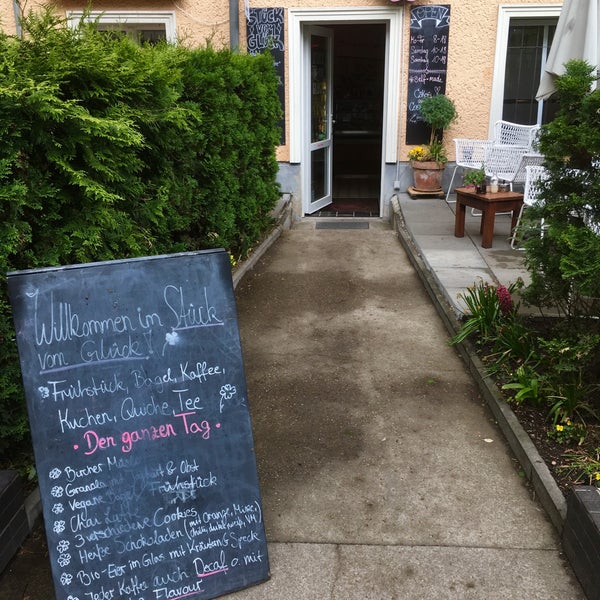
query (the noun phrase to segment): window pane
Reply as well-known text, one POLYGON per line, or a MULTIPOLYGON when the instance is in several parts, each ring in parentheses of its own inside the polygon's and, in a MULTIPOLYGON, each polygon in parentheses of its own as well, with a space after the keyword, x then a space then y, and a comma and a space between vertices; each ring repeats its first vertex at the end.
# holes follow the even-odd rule
POLYGON ((311 116, 312 120, 311 127, 311 142, 316 142, 325 139, 329 136, 328 125, 327 104, 328 100, 327 89, 328 74, 327 53, 328 42, 327 38, 313 34, 311 38, 311 116))
POLYGON ((113 35, 127 35, 140 43, 144 43, 155 44, 166 39, 166 29, 164 24, 152 25, 154 24, 139 24, 117 23, 113 24, 107 23, 102 23, 97 27, 101 31, 105 31, 113 35))
POLYGON ((140 29, 138 33, 140 42, 143 43, 155 44, 162 41, 166 41, 166 33, 164 27, 160 30, 154 29, 150 30, 148 29, 140 29))
POLYGON ((523 124, 535 124, 539 122, 545 122, 553 115, 551 106, 543 107, 535 98, 541 77, 542 71, 555 29, 555 20, 542 22, 510 21, 506 63, 502 119, 523 124))
POLYGON ((512 25, 509 27, 508 48, 522 46, 523 42, 524 30, 526 28, 518 26, 512 25))
POLYGON ((311 151, 311 202, 315 202, 329 194, 327 181, 328 167, 328 154, 325 148, 324 148, 311 151))

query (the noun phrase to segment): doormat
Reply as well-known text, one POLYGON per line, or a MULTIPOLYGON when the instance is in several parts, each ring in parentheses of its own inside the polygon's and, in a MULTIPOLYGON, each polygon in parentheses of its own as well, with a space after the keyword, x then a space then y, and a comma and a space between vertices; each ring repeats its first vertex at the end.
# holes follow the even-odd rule
POLYGON ((315 225, 315 229, 327 229, 331 230, 333 229, 337 230, 346 229, 369 229, 369 223, 362 221, 317 221, 315 225))
POLYGON ((310 216, 322 218, 336 218, 340 217, 365 218, 379 218, 379 211, 375 212, 367 211, 331 211, 329 206, 324 209, 311 214, 310 216))
POLYGON ((379 212, 379 199, 375 197, 369 198, 370 197, 348 198, 334 197, 332 203, 324 209, 338 212, 361 211, 366 212, 379 212))

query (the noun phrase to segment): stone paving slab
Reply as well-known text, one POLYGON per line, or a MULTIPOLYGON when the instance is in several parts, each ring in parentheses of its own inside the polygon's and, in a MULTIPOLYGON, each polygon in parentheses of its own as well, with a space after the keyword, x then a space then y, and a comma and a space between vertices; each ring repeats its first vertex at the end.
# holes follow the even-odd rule
POLYGON ((458 316, 465 312, 465 303, 460 297, 467 287, 481 281, 487 281, 492 284, 501 283, 505 285, 516 282, 519 278, 528 283, 530 278, 523 261, 524 252, 510 248, 510 214, 496 214, 493 243, 492 248, 487 249, 481 248, 481 237, 479 233, 480 215, 473 216, 467 209, 465 224, 465 235, 462 239, 454 237, 455 204, 436 199, 412 200, 407 194, 398 194, 397 205, 402 214, 405 225, 415 245, 416 250, 439 283, 441 291, 458 316))
POLYGON ((381 546, 301 544, 272 543, 269 548, 273 576, 267 583, 235 593, 232 597, 238 600, 263 600, 269 598, 304 600, 420 600, 432 598, 439 600, 562 600, 579 597, 572 581, 555 576, 564 570, 564 560, 560 554, 552 550, 407 546, 381 546), (533 572, 531 564, 539 565, 533 572))

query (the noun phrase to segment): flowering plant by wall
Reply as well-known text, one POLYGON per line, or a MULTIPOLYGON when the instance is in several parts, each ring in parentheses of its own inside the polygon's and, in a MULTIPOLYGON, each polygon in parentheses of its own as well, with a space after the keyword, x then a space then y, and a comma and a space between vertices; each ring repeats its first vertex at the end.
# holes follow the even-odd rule
POLYGON ((420 161, 424 161, 429 154, 427 148, 423 146, 417 146, 413 148, 408 152, 408 158, 411 160, 420 161))
POLYGON ((412 148, 408 153, 409 160, 419 162, 432 161, 444 163, 447 162, 447 157, 444 150, 443 144, 437 140, 433 140, 429 145, 423 145, 412 148))

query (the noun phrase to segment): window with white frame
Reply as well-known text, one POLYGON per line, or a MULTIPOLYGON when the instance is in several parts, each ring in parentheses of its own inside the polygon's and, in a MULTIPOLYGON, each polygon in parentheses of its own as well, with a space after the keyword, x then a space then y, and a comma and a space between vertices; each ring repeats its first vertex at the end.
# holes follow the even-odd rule
POLYGON ((74 27, 83 18, 97 23, 100 31, 110 31, 120 35, 127 35, 142 43, 156 43, 163 40, 175 43, 176 36, 175 14, 171 12, 117 11, 92 11, 88 13, 81 11, 71 11, 68 15, 69 23, 74 27))
POLYGON ((547 122, 552 119, 556 109, 555 99, 538 102, 535 98, 562 5, 516 6, 503 5, 499 7, 498 29, 490 117, 490 128, 498 120, 502 119, 523 124, 539 124, 547 122))
POLYGON ((503 102, 502 119, 513 122, 527 125, 545 123, 553 118, 557 109, 557 103, 555 97, 540 101, 535 98, 543 70, 556 28, 556 19, 537 21, 530 19, 511 19, 507 47, 503 102))

